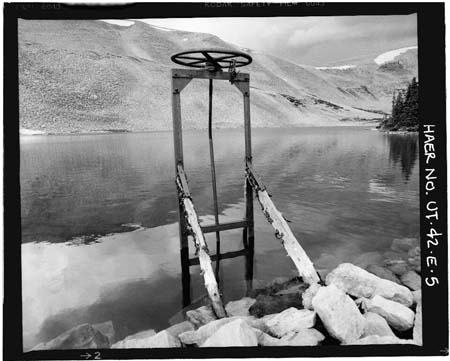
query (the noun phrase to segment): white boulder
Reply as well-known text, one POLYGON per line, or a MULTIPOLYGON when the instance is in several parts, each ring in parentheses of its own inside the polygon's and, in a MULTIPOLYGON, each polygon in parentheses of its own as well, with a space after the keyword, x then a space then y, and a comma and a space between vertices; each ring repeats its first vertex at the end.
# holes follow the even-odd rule
POLYGON ((256 301, 256 299, 247 297, 245 297, 241 299, 236 301, 229 301, 225 307, 228 316, 232 317, 233 316, 249 316, 249 309, 256 301))
POLYGON ((366 326, 362 337, 372 336, 374 335, 381 336, 385 336, 396 337, 392 330, 389 326, 386 320, 381 316, 376 313, 372 312, 367 312, 363 315, 366 321, 366 326))
POLYGON ((112 348, 126 349, 127 348, 168 348, 181 347, 180 341, 175 337, 165 330, 160 332, 155 335, 148 337, 142 337, 142 335, 137 338, 133 338, 127 337, 127 338, 112 345, 111 349, 112 348))
POLYGON ((266 322, 266 326, 267 326, 271 334, 276 336, 281 337, 293 331, 301 331, 299 330, 310 328, 314 326, 316 318, 316 315, 314 311, 303 309, 300 310, 293 307, 291 307, 272 317, 266 322))
POLYGON ((321 287, 319 284, 316 283, 311 285, 305 290, 301 296, 302 298, 302 303, 304 308, 306 309, 313 310, 312 301, 313 298, 321 287))
POLYGON ((210 306, 202 306, 194 310, 191 310, 186 312, 186 318, 197 327, 199 327, 217 319, 217 318, 212 309, 210 306))
MULTIPOLYGON (((246 319, 246 317, 237 316, 235 317, 228 317, 220 319, 215 320, 207 324, 202 326, 196 330, 183 332, 178 335, 179 338, 183 344, 195 344, 199 345, 203 343, 212 335, 223 326, 228 323, 229 323, 238 319, 246 319)), ((248 319, 252 319, 252 317, 248 317, 248 319)))
POLYGON ((338 288, 351 295, 357 297, 361 297, 370 298, 376 295, 384 296, 384 298, 399 302, 407 306, 412 305, 413 300, 411 291, 406 287, 385 279, 380 278, 372 274, 361 268, 349 263, 343 263, 326 276, 326 284, 329 285, 333 284, 338 288))
POLYGON ((143 339, 147 339, 155 335, 157 335, 156 334, 155 330, 151 329, 147 330, 146 330, 130 335, 114 344, 112 344, 111 348, 134 348, 131 345, 137 342, 137 340, 143 339))
POLYGON ((252 327, 253 331, 255 334, 258 341, 258 345, 261 346, 281 346, 280 343, 280 339, 275 337, 271 336, 265 332, 264 332, 257 328, 252 327))
POLYGON ((363 308, 370 312, 376 313, 385 318, 389 325, 395 329, 399 331, 404 331, 408 330, 412 328, 414 324, 414 312, 407 307, 397 302, 392 301, 384 298, 380 296, 376 295, 371 299, 363 299, 362 304, 363 308))
POLYGON ((195 328, 193 324, 191 322, 187 321, 183 321, 183 322, 175 324, 165 330, 168 332, 173 336, 177 338, 179 334, 184 332, 189 331, 195 330, 195 328))
POLYGON ((288 334, 281 338, 277 338, 270 335, 258 329, 253 328, 258 340, 258 345, 263 346, 314 346, 318 344, 325 339, 325 336, 314 328, 304 329, 297 332, 292 332, 288 334))
POLYGON ((265 332, 264 332, 259 329, 254 327, 252 328, 257 338, 258 344, 258 345, 263 346, 280 346, 280 339, 275 337, 271 336, 265 332))
POLYGON ((320 288, 312 301, 313 308, 317 313, 328 332, 331 336, 342 342, 352 341, 360 338, 364 331, 365 327, 365 320, 357 307, 350 297, 334 285, 332 284, 328 286, 320 288))
POLYGON ((270 314, 264 316, 260 318, 256 318, 252 316, 246 318, 246 321, 250 326, 260 330, 266 333, 270 332, 269 328, 267 325, 267 321, 279 314, 270 314))
POLYGON ((237 319, 228 323, 221 327, 203 343, 199 346, 204 347, 231 347, 254 346, 258 346, 258 341, 255 333, 251 327, 242 319, 237 319))
POLYGON ((317 330, 313 328, 303 329, 297 332, 293 332, 285 336, 280 339, 280 346, 315 346, 325 339, 325 336, 317 330))

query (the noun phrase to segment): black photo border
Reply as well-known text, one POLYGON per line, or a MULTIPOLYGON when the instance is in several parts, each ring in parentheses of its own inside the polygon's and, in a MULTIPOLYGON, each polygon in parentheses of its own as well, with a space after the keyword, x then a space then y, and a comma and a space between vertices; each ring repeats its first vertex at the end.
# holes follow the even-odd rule
POLYGON ((403 356, 448 355, 448 307, 447 210, 445 59, 444 3, 292 3, 245 3, 205 3, 139 3, 120 5, 72 5, 60 3, 4 3, 4 114, 3 123, 4 139, 4 294, 3 317, 3 360, 86 360, 85 353, 105 359, 225 358, 270 357, 381 356, 403 356), (421 127, 419 136, 420 190, 420 206, 422 265, 423 346, 407 345, 324 346, 314 347, 254 347, 158 349, 55 350, 22 352, 21 232, 20 203, 19 101, 17 25, 18 19, 104 19, 210 17, 328 16, 351 15, 396 15, 417 13, 418 25, 418 39, 421 127), (432 263, 427 241, 430 228, 430 211, 425 208, 429 203, 431 208, 438 206, 438 219, 433 219, 433 227, 443 235, 438 237, 438 245, 434 247, 437 266, 432 263), (436 158, 430 160, 425 154, 423 125, 431 125, 433 130, 436 158), (429 194, 425 192, 426 172, 431 166, 435 171, 435 188, 429 194), (428 287, 424 280, 433 276, 438 277, 440 283, 428 287))

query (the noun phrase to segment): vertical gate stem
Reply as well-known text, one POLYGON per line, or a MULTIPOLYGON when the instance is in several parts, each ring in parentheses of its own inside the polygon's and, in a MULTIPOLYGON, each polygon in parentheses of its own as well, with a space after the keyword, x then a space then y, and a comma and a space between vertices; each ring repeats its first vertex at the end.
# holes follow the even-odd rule
MULTIPOLYGON (((218 205, 217 190, 215 169, 214 150, 212 134, 212 107, 213 85, 213 79, 209 79, 209 112, 208 129, 209 143, 210 155, 211 171, 213 192, 214 208, 215 225, 219 225, 219 214, 218 205)), ((216 233, 216 256, 217 254, 216 263, 215 274, 218 284, 219 282, 220 258, 220 233, 218 230, 216 233)))

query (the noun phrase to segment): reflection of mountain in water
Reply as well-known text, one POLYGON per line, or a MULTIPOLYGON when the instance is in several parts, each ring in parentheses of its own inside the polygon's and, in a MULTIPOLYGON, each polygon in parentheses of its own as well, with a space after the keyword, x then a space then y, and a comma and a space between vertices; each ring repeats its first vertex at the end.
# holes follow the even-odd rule
POLYGON ((393 134, 388 136, 389 146, 389 152, 390 158, 395 165, 400 162, 402 173, 406 181, 408 181, 417 158, 418 154, 418 136, 415 134, 393 134))

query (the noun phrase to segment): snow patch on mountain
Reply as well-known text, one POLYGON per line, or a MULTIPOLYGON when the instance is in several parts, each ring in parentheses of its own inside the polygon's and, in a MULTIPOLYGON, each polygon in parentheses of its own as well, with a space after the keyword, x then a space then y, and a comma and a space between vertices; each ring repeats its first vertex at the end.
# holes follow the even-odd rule
POLYGON ((415 46, 410 46, 412 47, 408 47, 392 50, 387 52, 380 55, 376 58, 375 57, 374 61, 376 64, 381 65, 387 62, 392 61, 398 56, 403 53, 409 50, 416 49, 419 47, 415 46))
POLYGON ((135 23, 134 21, 126 20, 119 20, 107 19, 103 19, 99 21, 101 21, 115 25, 127 27, 134 25, 135 23))
POLYGON ((159 30, 167 32, 172 32, 177 30, 163 27, 161 27, 150 24, 147 23, 147 25, 148 25, 159 30))
POLYGON ((315 67, 315 69, 322 70, 344 70, 354 68, 357 66, 353 65, 342 65, 342 66, 324 67, 315 67))

